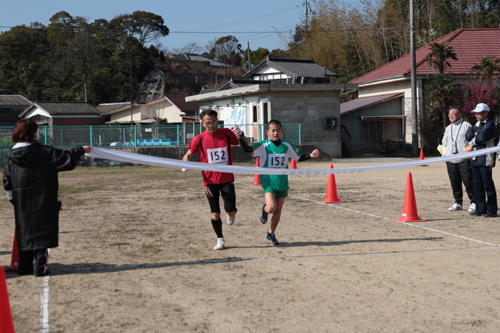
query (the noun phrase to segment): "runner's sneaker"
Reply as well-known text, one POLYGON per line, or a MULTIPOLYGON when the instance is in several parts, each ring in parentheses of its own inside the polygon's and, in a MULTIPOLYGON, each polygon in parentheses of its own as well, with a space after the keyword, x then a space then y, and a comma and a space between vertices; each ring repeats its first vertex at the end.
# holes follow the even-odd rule
POLYGON ((225 244, 224 239, 225 238, 218 238, 218 240, 216 246, 214 246, 214 250, 221 250, 223 249, 225 244))
POLYGON ((274 233, 272 234, 271 235, 268 231, 266 239, 267 238, 270 241, 272 245, 276 245, 275 246, 280 244, 279 242, 276 238, 274 233))
POLYGON ((448 209, 451 211, 462 211, 463 209, 461 204, 455 203, 448 209))
POLYGON ((230 225, 234 224, 235 220, 235 216, 233 216, 231 217, 230 215, 226 214, 227 216, 227 224, 230 225))
POLYGON ((469 206, 468 212, 475 212, 476 210, 476 205, 475 203, 471 203, 470 208, 469 206))
POLYGON ((265 213, 265 208, 266 204, 264 203, 261 214, 260 219, 261 223, 264 224, 267 222, 268 217, 268 213, 266 211, 265 213))

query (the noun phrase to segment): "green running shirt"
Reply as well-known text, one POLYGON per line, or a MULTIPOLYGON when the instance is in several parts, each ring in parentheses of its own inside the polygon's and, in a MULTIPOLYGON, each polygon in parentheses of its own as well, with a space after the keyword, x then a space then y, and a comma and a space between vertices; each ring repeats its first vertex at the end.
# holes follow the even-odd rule
MULTIPOLYGON (((296 162, 302 156, 302 152, 291 143, 287 141, 282 140, 280 145, 276 146, 271 140, 265 140, 254 144, 250 147, 253 149, 253 157, 258 157, 260 162, 260 167, 269 168, 283 168, 287 169, 289 158, 293 158, 296 162)), ((262 185, 264 189, 270 186, 277 191, 284 191, 289 189, 288 182, 288 175, 261 175, 260 177, 262 185)))

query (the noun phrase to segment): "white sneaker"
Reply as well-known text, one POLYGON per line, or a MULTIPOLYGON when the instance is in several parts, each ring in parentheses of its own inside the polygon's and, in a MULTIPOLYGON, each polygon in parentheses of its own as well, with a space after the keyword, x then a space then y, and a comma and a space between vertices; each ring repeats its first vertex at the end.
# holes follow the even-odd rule
POLYGON ((223 249, 225 244, 224 239, 225 238, 218 238, 218 240, 216 246, 214 246, 214 250, 221 250, 223 249))
POLYGON ((231 217, 230 215, 226 214, 227 216, 227 224, 230 225, 234 224, 235 220, 235 216, 233 216, 231 217))
POLYGON ((461 211, 463 210, 462 205, 458 204, 459 203, 455 203, 448 209, 451 211, 461 211))
POLYGON ((470 208, 469 206, 468 212, 475 212, 476 210, 476 205, 475 203, 471 203, 470 208))

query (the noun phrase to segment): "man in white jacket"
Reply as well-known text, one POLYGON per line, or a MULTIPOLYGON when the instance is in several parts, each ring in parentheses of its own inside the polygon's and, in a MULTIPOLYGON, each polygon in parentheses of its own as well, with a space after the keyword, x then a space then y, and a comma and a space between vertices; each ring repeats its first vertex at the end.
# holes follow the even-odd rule
MULTIPOLYGON (((464 185, 470 201, 470 205, 469 212, 475 212, 476 208, 472 178, 472 174, 469 157, 464 159, 459 159, 446 162, 455 202, 449 209, 451 211, 459 211, 463 210, 463 195, 462 182, 464 185)), ((469 144, 464 136, 472 125, 462 118, 462 111, 457 107, 453 107, 449 109, 449 117, 451 124, 447 126, 442 142, 442 145, 446 147, 445 156, 449 156, 461 153, 465 153, 465 147, 469 144)))

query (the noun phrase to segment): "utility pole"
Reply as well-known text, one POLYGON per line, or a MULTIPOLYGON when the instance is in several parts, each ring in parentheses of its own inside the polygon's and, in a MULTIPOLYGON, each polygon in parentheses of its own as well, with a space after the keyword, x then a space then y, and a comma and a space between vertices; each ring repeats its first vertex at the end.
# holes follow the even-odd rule
POLYGON ((250 51, 249 42, 247 42, 248 58, 247 60, 248 64, 248 71, 252 70, 251 69, 251 60, 250 51))
POLYGON ((414 0, 410 0, 410 32, 411 54, 411 100, 412 132, 412 152, 414 156, 418 155, 418 143, 419 145, 418 136, 417 111, 416 81, 416 74, 415 39, 415 31, 414 8, 414 0))
POLYGON ((306 26, 308 26, 308 0, 304 0, 305 14, 306 22, 306 26))
POLYGON ((133 126, 133 102, 132 97, 133 99, 132 88, 132 64, 130 61, 130 101, 131 119, 131 126, 133 126))

